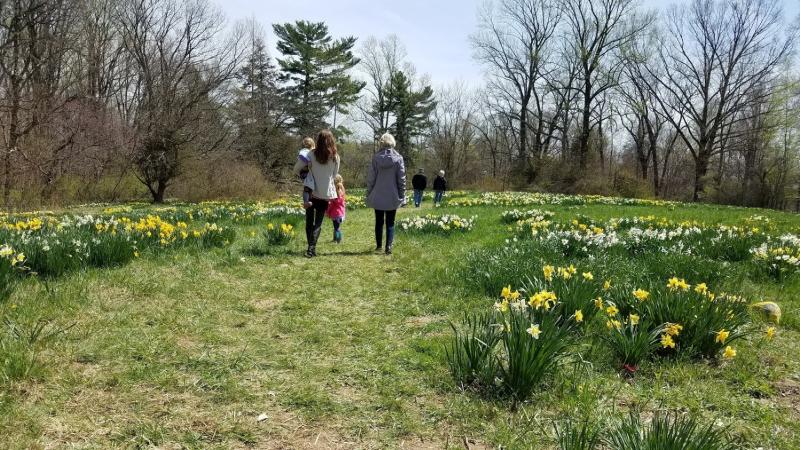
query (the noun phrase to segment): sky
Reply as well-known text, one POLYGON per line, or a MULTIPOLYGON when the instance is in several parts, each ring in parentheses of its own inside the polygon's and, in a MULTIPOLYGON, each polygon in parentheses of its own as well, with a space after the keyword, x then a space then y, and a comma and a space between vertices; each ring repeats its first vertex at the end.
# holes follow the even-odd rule
POLYGON ((260 1, 235 0, 219 0, 218 4, 230 21, 254 17, 267 31, 268 43, 272 57, 278 56, 275 47, 276 41, 270 27, 274 23, 292 22, 299 19, 326 22, 333 37, 353 36, 363 39, 369 36, 381 38, 395 33, 407 49, 409 60, 417 67, 417 74, 429 74, 434 84, 446 84, 457 80, 478 85, 482 78, 481 68, 473 60, 468 37, 477 27, 477 9, 483 0, 267 0, 260 1))
MULTIPOLYGON (((276 41, 271 28, 271 24, 290 22, 301 19, 326 22, 334 37, 353 36, 363 39, 369 36, 381 38, 395 33, 406 47, 409 60, 416 66, 418 75, 429 74, 434 85, 442 85, 460 81, 476 86, 480 85, 483 77, 482 67, 473 59, 468 36, 477 29, 477 11, 483 0, 235 0, 216 0, 230 22, 254 17, 267 31, 268 43, 272 57, 277 56, 276 41)), ((660 8, 687 0, 644 0, 643 6, 647 8, 660 8)), ((798 0, 785 0, 784 7, 787 19, 795 17, 800 9, 798 0)))

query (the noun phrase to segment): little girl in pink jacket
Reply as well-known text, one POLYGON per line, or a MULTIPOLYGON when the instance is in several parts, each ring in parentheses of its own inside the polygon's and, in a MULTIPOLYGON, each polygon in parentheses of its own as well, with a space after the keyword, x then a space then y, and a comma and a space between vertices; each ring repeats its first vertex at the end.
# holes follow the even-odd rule
POLYGON ((328 207, 326 213, 327 216, 332 219, 334 227, 334 242, 341 243, 342 239, 342 233, 340 229, 341 225, 345 218, 346 212, 346 207, 345 190, 342 176, 337 174, 334 179, 337 194, 337 198, 329 201, 328 207))

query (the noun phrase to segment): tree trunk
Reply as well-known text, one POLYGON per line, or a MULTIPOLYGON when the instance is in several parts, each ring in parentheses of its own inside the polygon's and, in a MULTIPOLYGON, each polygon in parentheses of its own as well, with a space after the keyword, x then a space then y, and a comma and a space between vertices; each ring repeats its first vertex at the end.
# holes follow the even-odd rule
POLYGON ((579 146, 579 168, 581 172, 586 170, 588 159, 591 116, 591 85, 587 82, 584 89, 584 98, 582 114, 581 130, 579 146))
POLYGON ((705 153, 700 153, 695 161, 695 173, 694 188, 692 200, 696 202, 700 200, 700 197, 704 190, 705 186, 705 178, 708 172, 709 160, 709 156, 705 153))

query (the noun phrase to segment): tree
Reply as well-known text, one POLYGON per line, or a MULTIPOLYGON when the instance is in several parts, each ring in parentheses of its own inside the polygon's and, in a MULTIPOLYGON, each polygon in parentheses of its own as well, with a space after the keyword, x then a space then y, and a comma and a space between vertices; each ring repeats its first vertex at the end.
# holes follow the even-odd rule
POLYGON ((413 87, 410 80, 403 72, 399 71, 394 74, 386 91, 388 99, 387 110, 395 117, 390 129, 396 137, 397 149, 410 164, 412 160, 411 143, 412 139, 423 134, 430 126, 430 115, 436 106, 433 90, 428 84, 417 88, 413 87))
POLYGON ((279 93, 278 80, 279 74, 268 54, 262 31, 256 23, 252 22, 248 26, 247 36, 248 48, 245 57, 245 64, 236 74, 237 85, 233 88, 235 100, 230 113, 236 129, 234 146, 241 153, 256 160, 265 176, 269 178, 278 178, 288 159, 287 151, 290 147, 285 130, 287 119, 285 109, 286 105, 279 93))
POLYGON ((0 124, 3 128, 4 142, 2 159, 3 191, 3 204, 10 206, 15 164, 24 161, 36 172, 43 175, 45 183, 50 182, 48 167, 60 160, 62 152, 71 145, 73 130, 63 130, 64 139, 57 143, 50 156, 44 160, 26 151, 24 141, 37 133, 44 133, 52 117, 71 100, 66 88, 71 81, 68 73, 62 68, 66 62, 71 40, 69 24, 72 20, 74 11, 72 3, 62 0, 17 0, 0 3, 0 124))
POLYGON ((404 47, 396 35, 391 35, 381 40, 374 37, 367 38, 359 48, 360 69, 367 81, 358 108, 360 112, 360 120, 371 130, 375 143, 382 134, 388 131, 392 122, 391 112, 389 106, 391 100, 387 91, 393 78, 397 72, 403 71, 410 76, 415 70, 411 64, 405 61, 407 55, 404 47))
POLYGON ((453 179, 457 179, 465 172, 473 145, 477 138, 478 133, 474 124, 476 112, 474 99, 463 84, 454 84, 439 91, 437 104, 432 116, 432 123, 430 145, 441 168, 453 179))
POLYGON ((278 40, 277 48, 284 57, 277 59, 282 72, 281 79, 285 84, 283 91, 289 101, 289 112, 292 128, 301 134, 310 135, 322 128, 327 128, 331 126, 326 120, 330 114, 334 114, 333 128, 336 128, 336 114, 347 114, 349 106, 355 102, 364 84, 353 79, 347 72, 360 62, 352 53, 357 38, 349 37, 334 40, 330 35, 326 24, 322 22, 316 23, 298 21, 293 24, 289 23, 272 25, 278 40))
POLYGON ((550 78, 554 70, 552 58, 552 41, 561 19, 561 12, 556 3, 550 0, 501 0, 496 3, 488 2, 481 12, 479 30, 471 39, 477 58, 489 68, 490 86, 493 92, 505 96, 511 107, 507 112, 517 124, 515 132, 517 136, 516 149, 520 164, 527 174, 528 182, 532 181, 538 168, 536 159, 542 154, 544 142, 549 141, 558 119, 558 114, 548 114, 548 108, 555 103, 550 97, 554 92, 550 78), (532 128, 535 134, 534 145, 532 150, 529 137, 532 128), (531 153, 537 158, 532 160, 531 153))
POLYGON ((219 13, 203 0, 180 2, 176 0, 134 0, 125 3, 120 15, 120 22, 126 51, 136 69, 136 75, 132 81, 137 87, 132 96, 133 124, 137 134, 134 156, 138 179, 147 187, 155 203, 162 203, 167 186, 181 173, 183 164, 190 155, 206 153, 218 147, 226 135, 218 114, 223 102, 214 97, 220 94, 219 88, 233 77, 241 55, 237 35, 222 45, 217 45, 225 23, 219 13), (209 123, 213 123, 220 128, 209 133, 209 123))
POLYGON ((663 88, 664 94, 656 97, 663 114, 676 130, 680 139, 689 151, 695 164, 692 199, 696 201, 703 195, 712 158, 723 151, 722 141, 737 138, 736 125, 748 116, 740 113, 754 103, 760 102, 771 94, 778 68, 789 54, 794 42, 794 35, 783 32, 782 11, 776 0, 693 0, 689 5, 672 9, 667 19, 667 28, 659 54, 661 76, 654 78, 658 87, 663 88))
POLYGON ((598 123, 596 107, 598 99, 607 91, 617 85, 620 71, 623 67, 624 59, 618 57, 618 50, 628 45, 653 21, 649 16, 639 18, 636 14, 636 0, 565 0, 564 4, 567 27, 567 42, 578 66, 577 86, 580 100, 580 121, 578 141, 578 168, 582 171, 586 170, 591 132, 598 123))

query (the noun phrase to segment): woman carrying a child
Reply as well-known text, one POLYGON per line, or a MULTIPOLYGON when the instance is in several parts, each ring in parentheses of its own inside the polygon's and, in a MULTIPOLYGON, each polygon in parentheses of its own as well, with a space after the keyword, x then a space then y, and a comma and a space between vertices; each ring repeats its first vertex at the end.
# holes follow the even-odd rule
POLYGON ((304 190, 310 192, 310 197, 306 203, 306 196, 304 192, 304 206, 306 210, 306 234, 308 245, 306 257, 316 257, 316 245, 320 235, 323 222, 330 201, 338 198, 335 179, 338 174, 340 161, 338 155, 334 135, 328 130, 323 130, 318 135, 315 148, 307 154, 308 163, 304 162, 303 158, 299 158, 294 168, 294 172, 301 177, 306 167, 309 171, 305 177, 304 190))

